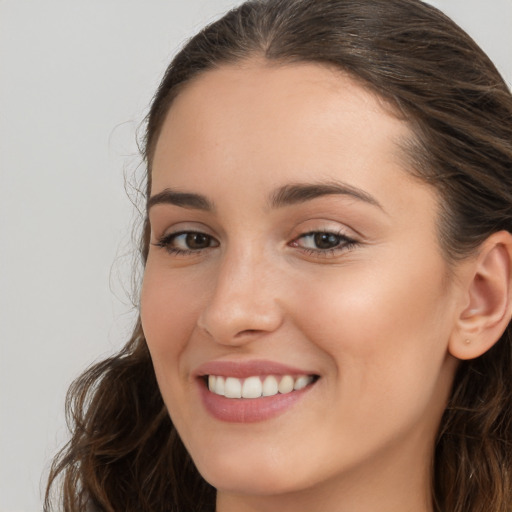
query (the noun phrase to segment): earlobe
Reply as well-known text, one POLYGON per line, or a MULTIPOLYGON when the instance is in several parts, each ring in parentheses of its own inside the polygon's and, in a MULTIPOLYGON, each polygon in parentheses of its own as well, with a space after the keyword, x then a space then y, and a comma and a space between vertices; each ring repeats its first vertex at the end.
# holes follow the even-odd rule
POLYGON ((483 243, 468 272, 465 281, 464 291, 466 298, 465 304, 457 320, 457 326, 450 340, 449 348, 450 354, 459 359, 472 359, 480 356, 492 347, 499 339, 509 323, 512 310, 511 292, 512 288, 511 283, 512 235, 504 230, 492 235, 483 243))

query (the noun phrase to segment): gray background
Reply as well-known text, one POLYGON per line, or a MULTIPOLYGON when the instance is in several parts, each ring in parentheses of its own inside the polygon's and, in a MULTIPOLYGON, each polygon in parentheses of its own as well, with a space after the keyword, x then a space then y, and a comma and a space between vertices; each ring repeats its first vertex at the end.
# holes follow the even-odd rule
MULTIPOLYGON (((50 459, 66 437, 62 403, 69 383, 93 361, 113 352, 127 340, 135 317, 130 298, 132 263, 131 227, 137 215, 124 190, 125 179, 141 172, 135 137, 159 78, 174 51, 188 36, 237 2, 230 0, 0 0, 0 512, 41 511, 41 494, 50 459)), ((512 0, 440 0, 432 1, 462 25, 491 56, 510 85, 512 81, 512 0)))

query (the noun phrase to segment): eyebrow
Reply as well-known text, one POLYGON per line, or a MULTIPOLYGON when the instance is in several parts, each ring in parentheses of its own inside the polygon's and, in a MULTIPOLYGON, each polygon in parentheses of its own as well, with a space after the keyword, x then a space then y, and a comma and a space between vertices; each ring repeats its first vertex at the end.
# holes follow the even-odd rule
MULTIPOLYGON (((285 185, 279 188, 270 195, 269 202, 270 207, 274 209, 305 202, 327 195, 341 195, 348 196, 377 207, 384 211, 383 207, 375 198, 365 191, 342 182, 323 182, 319 183, 298 183, 285 185)), ((153 206, 159 204, 169 204, 185 208, 194 209, 210 212, 215 210, 214 204, 206 196, 194 193, 180 191, 168 188, 150 197, 147 206, 148 211, 153 206)))
POLYGON ((299 183, 286 185, 276 190, 270 197, 270 204, 272 208, 277 208, 304 202, 309 201, 327 195, 340 195, 349 196, 377 207, 384 211, 384 209, 378 201, 371 195, 365 191, 342 182, 323 182, 319 183, 299 183))
POLYGON ((147 211, 153 206, 159 204, 169 204, 185 208, 202 210, 205 211, 214 211, 214 204, 208 200, 205 196, 198 194, 173 190, 168 188, 150 197, 147 204, 147 211))

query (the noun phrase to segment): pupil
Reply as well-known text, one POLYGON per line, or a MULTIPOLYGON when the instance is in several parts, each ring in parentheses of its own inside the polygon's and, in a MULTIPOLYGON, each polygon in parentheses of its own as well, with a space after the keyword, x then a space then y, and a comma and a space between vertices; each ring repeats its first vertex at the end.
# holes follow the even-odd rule
POLYGON ((200 249, 208 247, 209 243, 209 236, 199 233, 189 233, 186 238, 186 243, 189 248, 194 249, 200 249))
POLYGON ((337 235, 326 233, 319 233, 314 236, 315 245, 321 249, 328 249, 337 246, 339 242, 337 235))

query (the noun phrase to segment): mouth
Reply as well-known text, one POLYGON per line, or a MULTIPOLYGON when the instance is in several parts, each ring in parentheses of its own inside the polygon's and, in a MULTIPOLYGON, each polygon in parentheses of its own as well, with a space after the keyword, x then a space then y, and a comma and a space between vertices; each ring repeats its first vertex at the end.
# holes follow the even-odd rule
POLYGON ((230 423, 249 423, 266 421, 292 410, 296 410, 300 403, 308 399, 317 382, 321 379, 320 375, 303 369, 291 367, 277 362, 260 360, 244 361, 229 361, 217 360, 206 363, 196 370, 195 376, 202 403, 207 413, 217 420, 230 423))
POLYGON ((256 375, 245 378, 240 378, 233 376, 215 375, 211 374, 202 376, 202 378, 209 392, 230 399, 256 399, 288 394, 296 391, 300 391, 313 384, 319 379, 318 375, 293 375, 289 374, 281 375, 256 375))

